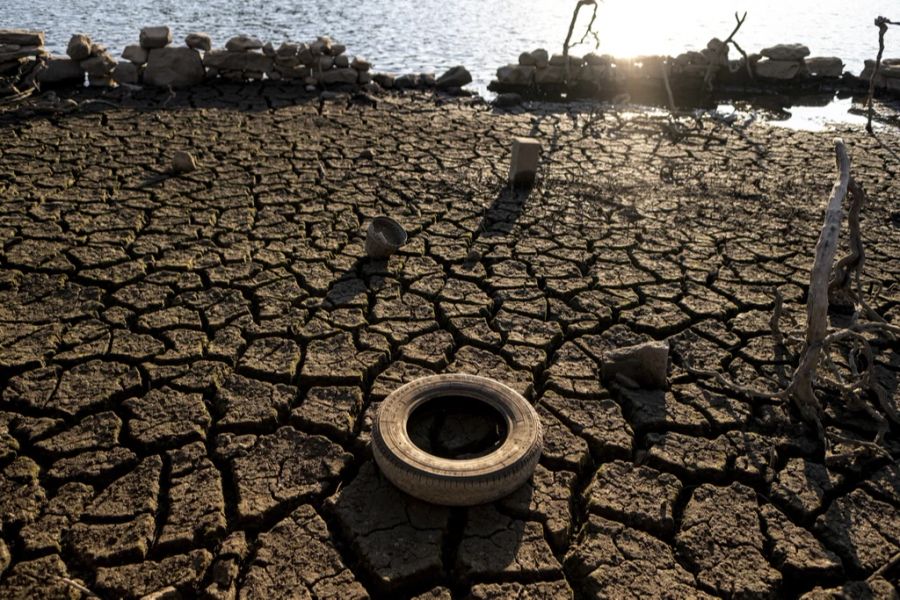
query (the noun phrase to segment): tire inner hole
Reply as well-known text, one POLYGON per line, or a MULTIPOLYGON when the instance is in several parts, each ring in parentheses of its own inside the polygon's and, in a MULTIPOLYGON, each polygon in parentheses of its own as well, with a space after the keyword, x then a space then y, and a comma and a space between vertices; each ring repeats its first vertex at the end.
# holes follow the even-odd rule
POLYGON ((506 423, 500 412, 487 403, 468 397, 453 395, 434 398, 425 402, 414 410, 407 421, 407 432, 412 442, 423 451, 438 457, 450 459, 470 459, 487 455, 499 448, 505 440, 508 434, 506 423))

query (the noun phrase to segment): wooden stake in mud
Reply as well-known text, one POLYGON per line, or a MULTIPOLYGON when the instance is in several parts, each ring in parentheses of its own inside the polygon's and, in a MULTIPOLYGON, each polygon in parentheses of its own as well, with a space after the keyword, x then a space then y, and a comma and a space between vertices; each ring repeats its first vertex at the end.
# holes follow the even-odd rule
POLYGON ((828 288, 838 244, 842 218, 842 203, 848 191, 850 176, 850 162, 843 140, 837 137, 834 141, 838 171, 838 178, 834 185, 826 208, 825 221, 816 246, 814 264, 811 272, 809 295, 807 306, 807 328, 804 353, 787 390, 804 419, 817 425, 819 436, 824 442, 824 432, 820 417, 822 408, 813 388, 816 370, 828 331, 828 288))

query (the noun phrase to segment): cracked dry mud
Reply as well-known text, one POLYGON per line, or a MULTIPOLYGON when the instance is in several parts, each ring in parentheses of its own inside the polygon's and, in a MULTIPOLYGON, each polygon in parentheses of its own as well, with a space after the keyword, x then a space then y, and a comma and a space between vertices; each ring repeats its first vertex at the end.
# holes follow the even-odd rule
MULTIPOLYGON (((825 463, 813 431, 784 403, 748 401, 688 374, 686 362, 749 384, 790 369, 767 333, 776 287, 785 299, 785 324, 802 325, 808 272, 833 171, 830 136, 755 126, 742 133, 718 126, 713 137, 670 142, 652 116, 592 112, 578 105, 495 114, 484 105, 389 95, 373 106, 307 97, 283 86, 219 86, 176 94, 138 93, 116 107, 52 116, 5 113, 0 122, 0 598, 156 597, 533 599, 579 597, 897 597, 900 544, 900 471, 888 460, 863 456, 857 462, 825 463), (530 483, 494 505, 465 509, 436 508, 404 496, 380 475, 367 450, 373 415, 387 394, 409 380, 437 372, 470 372, 497 378, 537 404, 547 447, 530 483), (649 339, 670 339, 673 358, 668 392, 608 389, 599 376, 605 351, 649 339), (542 177, 528 197, 504 189, 510 139, 524 134, 538 137, 545 148, 542 177), (410 242, 388 262, 364 259, 363 236, 370 217, 385 213, 403 222, 410 242), (190 149, 200 161, 197 172, 176 177, 166 172, 176 149, 190 149)), ((860 131, 845 131, 857 176, 872 200, 863 212, 868 277, 885 286, 872 305, 895 324, 900 315, 900 245, 899 164, 860 131)), ((847 436, 873 437, 874 424, 830 399, 825 424, 847 436)), ((900 404, 898 346, 879 344, 875 372, 895 406, 900 404)), ((894 457, 900 456, 895 430, 886 441, 894 457)))

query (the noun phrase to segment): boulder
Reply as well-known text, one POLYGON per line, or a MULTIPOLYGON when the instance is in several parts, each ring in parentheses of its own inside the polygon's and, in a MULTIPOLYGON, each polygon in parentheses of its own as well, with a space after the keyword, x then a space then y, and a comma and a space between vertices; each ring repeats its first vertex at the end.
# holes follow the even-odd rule
POLYGON ((790 80, 795 78, 799 73, 803 64, 801 61, 776 60, 762 60, 756 63, 755 68, 755 74, 759 77, 766 79, 781 80, 790 80))
POLYGON ((343 54, 346 50, 346 45, 337 43, 332 43, 329 51, 330 55, 337 57, 343 54))
POLYGON ((123 50, 122 57, 130 61, 136 65, 142 65, 146 64, 149 55, 148 50, 138 45, 129 45, 123 50))
POLYGON ((340 55, 335 57, 334 58, 334 66, 338 68, 350 68, 350 60, 348 56, 344 55, 340 55))
POLYGON ((320 55, 317 61, 317 67, 322 71, 326 71, 330 69, 334 66, 334 60, 331 56, 325 55, 320 55))
POLYGON ((79 61, 89 58, 91 54, 92 43, 90 37, 84 34, 74 34, 69 40, 66 53, 72 60, 79 61))
POLYGON ((97 43, 92 43, 91 47, 90 56, 94 57, 104 55, 109 53, 107 49, 104 45, 97 43))
POLYGON ((497 95, 493 102, 493 105, 501 108, 518 106, 523 103, 523 99, 521 95, 514 93, 502 93, 497 95))
POLYGON ((810 55, 810 50, 806 45, 796 44, 780 44, 766 48, 760 51, 761 55, 772 60, 785 61, 798 61, 810 55))
POLYGON ((632 382, 643 388, 656 389, 667 389, 667 373, 669 346, 667 341, 653 341, 608 351, 602 358, 601 365, 601 377, 605 382, 620 381, 632 382))
POLYGON ((157 26, 153 27, 146 27, 141 29, 139 39, 140 46, 146 49, 154 49, 163 48, 172 42, 172 37, 171 30, 166 26, 157 26))
POLYGON ((197 164, 193 156, 188 152, 179 150, 174 153, 172 164, 172 170, 174 173, 181 174, 193 172, 197 169, 197 164))
POLYGON ((397 89, 409 89, 418 87, 421 83, 419 75, 413 74, 405 74, 395 78, 393 87, 397 89))
POLYGON ((39 31, 20 29, 0 29, 0 46, 6 45, 23 46, 44 46, 44 33, 39 31))
POLYGON ((840 78, 843 73, 843 62, 841 58, 835 57, 813 57, 805 59, 807 69, 811 75, 821 77, 840 78))
POLYGON ((245 52, 255 50, 261 50, 263 47, 263 43, 257 38, 245 35, 239 35, 228 40, 226 44, 226 50, 233 52, 245 52))
POLYGON ((212 46, 211 38, 208 34, 200 32, 189 33, 185 38, 185 44, 190 48, 207 52, 211 50, 212 46))
POLYGON ((372 82, 373 78, 370 72, 366 71, 358 71, 358 83, 361 85, 366 85, 372 82))
POLYGON ((434 87, 436 84, 436 78, 434 73, 422 73, 418 75, 419 81, 419 85, 423 87, 434 87))
POLYGON ((611 57, 607 55, 598 55, 592 52, 585 55, 583 59, 585 64, 589 66, 603 66, 607 67, 611 65, 613 61, 611 57))
POLYGON ((276 50, 271 42, 266 42, 262 49, 263 54, 270 57, 274 58, 276 55, 276 50))
POLYGON ((522 66, 536 66, 536 61, 532 54, 528 52, 524 52, 519 55, 518 64, 522 66))
POLYGON ((117 63, 113 57, 108 54, 93 57, 80 61, 81 68, 88 74, 89 78, 98 79, 109 77, 117 65, 117 63))
POLYGON ((78 62, 66 57, 58 56, 51 56, 47 63, 46 69, 39 72, 37 76, 38 83, 51 85, 69 82, 84 84, 85 73, 78 62))
POLYGON ((42 56, 47 54, 43 47, 29 46, 31 47, 18 47, 17 50, 15 46, 7 46, 0 49, 0 63, 4 63, 16 61, 23 58, 42 56))
POLYGON ((388 73, 378 73, 373 76, 373 81, 383 88, 386 89, 393 89, 395 82, 395 75, 388 73))
POLYGON ((124 84, 138 84, 140 71, 139 66, 129 61, 119 61, 112 73, 112 77, 116 82, 124 84))
POLYGON ((356 70, 349 68, 337 68, 322 73, 320 79, 321 83, 328 85, 341 84, 357 84, 358 74, 356 70))
POLYGON ((544 49, 537 49, 531 52, 531 56, 533 61, 533 65, 539 68, 543 68, 549 65, 549 53, 544 49))
POLYGON ((154 86, 180 88, 202 83, 206 75, 203 62, 196 50, 185 47, 170 47, 150 50, 147 66, 144 73, 144 80, 145 84, 154 86))
POLYGON ((500 67, 497 71, 497 79, 501 84, 512 85, 529 85, 533 83, 537 69, 532 66, 508 65, 504 67, 500 67))
POLYGON ((228 71, 255 72, 267 73, 272 71, 274 63, 272 58, 260 53, 250 52, 238 52, 214 50, 205 54, 203 58, 203 63, 208 67, 217 69, 221 71, 228 71))
POLYGON ((441 89, 454 88, 452 87, 460 88, 472 82, 473 80, 471 74, 465 67, 460 65, 449 69, 436 80, 436 86, 441 89))
POLYGON ((352 61, 350 64, 351 68, 361 72, 366 72, 371 68, 371 64, 364 58, 357 56, 352 61))
POLYGON ((535 71, 534 78, 535 85, 558 85, 564 83, 566 75, 566 71, 564 67, 560 66, 549 66, 545 68, 539 68, 535 71))

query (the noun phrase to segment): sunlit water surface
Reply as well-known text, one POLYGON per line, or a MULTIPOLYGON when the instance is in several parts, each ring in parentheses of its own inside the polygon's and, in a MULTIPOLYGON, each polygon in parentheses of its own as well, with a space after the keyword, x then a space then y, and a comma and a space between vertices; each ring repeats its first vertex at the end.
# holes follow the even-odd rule
MULTIPOLYGON (((0 27, 25 27, 45 30, 50 48, 61 53, 71 33, 84 31, 117 52, 137 40, 140 26, 168 23, 178 40, 191 31, 207 31, 219 46, 236 33, 252 34, 277 43, 284 40, 304 41, 325 33, 347 45, 350 52, 368 57, 378 70, 401 72, 440 71, 456 64, 465 64, 473 74, 475 88, 483 93, 499 65, 515 61, 521 51, 541 47, 560 52, 575 2, 566 0, 131 0, 122 3, 105 0, 0 0, 0 27)), ((809 46, 813 55, 840 56, 851 70, 858 72, 866 58, 873 58, 877 50, 877 31, 872 22, 880 14, 900 21, 900 1, 888 0, 606 0, 599 5, 596 27, 599 33, 600 52, 621 56, 648 54, 674 54, 687 49, 702 48, 711 37, 727 37, 734 25, 734 13, 748 11, 747 19, 736 39, 749 53, 779 42, 801 42, 809 46)), ((900 56, 900 28, 888 34, 886 56, 900 56)), ((594 48, 587 43, 576 50, 584 52, 594 48)), ((826 114, 837 112, 830 106, 826 114)), ((583 22, 575 31, 583 31, 583 22)))

